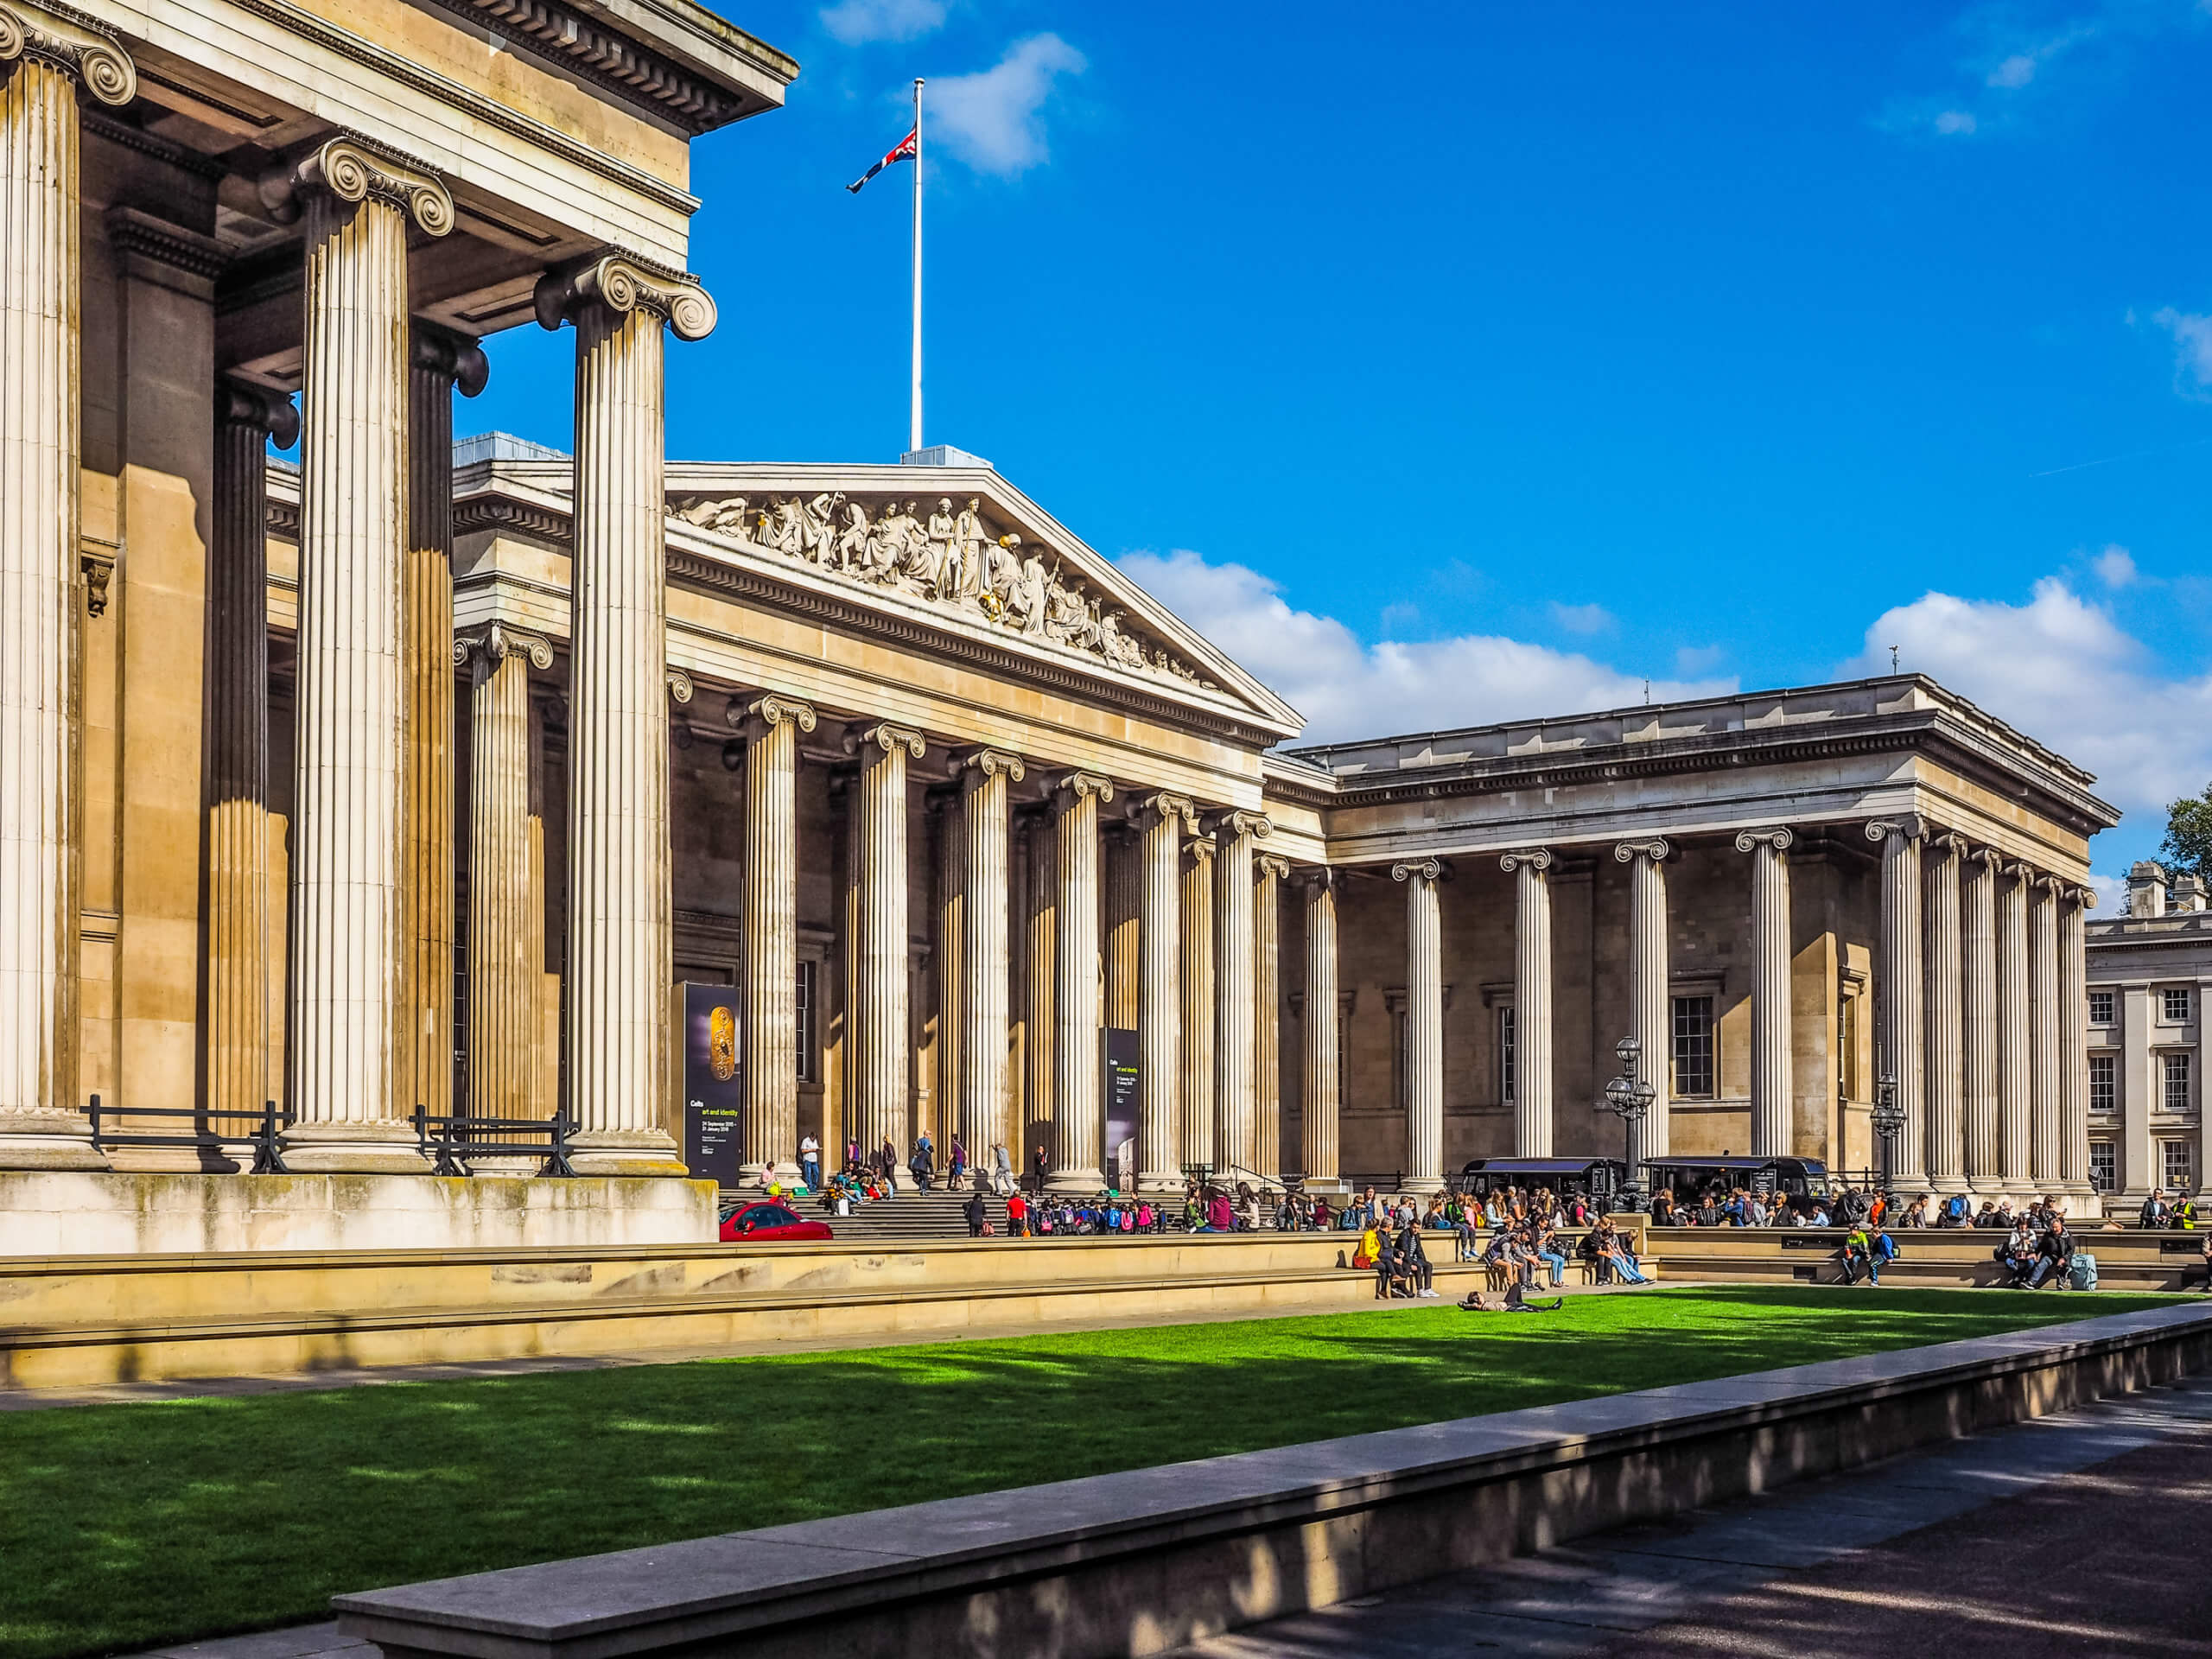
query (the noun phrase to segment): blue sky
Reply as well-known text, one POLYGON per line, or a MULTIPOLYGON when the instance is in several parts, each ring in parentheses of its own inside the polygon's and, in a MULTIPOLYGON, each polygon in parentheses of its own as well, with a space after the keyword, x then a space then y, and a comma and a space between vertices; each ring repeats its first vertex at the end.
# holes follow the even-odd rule
MULTIPOLYGON (((1075 5, 950 0, 778 1, 729 13, 803 64, 787 106, 696 145, 694 264, 721 307, 716 335, 671 351, 671 453, 689 458, 888 461, 905 445, 908 175, 894 168, 856 198, 842 188, 905 131, 911 78, 930 78, 928 436, 979 452, 1288 696, 1321 738, 1584 709, 1654 695, 1818 681, 1887 664, 1886 646, 2093 769, 2129 820, 2094 847, 2105 876, 2156 848, 2164 799, 2211 779, 2212 194, 2202 159, 2212 15, 2191 0, 2038 5, 1075 5)), ((458 423, 568 443, 569 344, 528 329, 493 340, 493 388, 458 423)))

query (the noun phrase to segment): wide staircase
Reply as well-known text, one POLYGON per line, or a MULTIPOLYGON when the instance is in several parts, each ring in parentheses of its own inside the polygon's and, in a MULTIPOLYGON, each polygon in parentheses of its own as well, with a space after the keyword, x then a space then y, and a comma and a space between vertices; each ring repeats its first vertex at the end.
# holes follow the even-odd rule
MULTIPOLYGON (((841 1242, 912 1242, 966 1239, 969 1231, 964 1209, 972 1193, 969 1191, 949 1191, 940 1185, 925 1193, 904 1186, 895 1197, 861 1205, 853 1215, 842 1217, 830 1213, 811 1199, 799 1208, 807 1218, 825 1220, 841 1242)), ((988 1217, 1000 1236, 1008 1230, 1006 1200, 986 1194, 988 1217)))

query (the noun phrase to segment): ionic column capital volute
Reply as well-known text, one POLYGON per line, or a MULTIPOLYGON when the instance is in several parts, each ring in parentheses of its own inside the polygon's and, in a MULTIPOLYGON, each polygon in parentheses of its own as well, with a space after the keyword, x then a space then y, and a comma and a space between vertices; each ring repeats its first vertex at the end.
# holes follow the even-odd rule
POLYGON ((216 394, 216 419, 219 425, 243 427, 271 437, 280 448, 289 448, 297 442, 300 428, 299 413, 288 395, 265 387, 229 379, 219 383, 216 394))
POLYGON ((1616 844, 1613 854, 1619 863, 1629 864, 1642 857, 1656 864, 1664 861, 1670 855, 1670 844, 1664 839, 1658 836, 1646 839, 1626 841, 1616 844))
POLYGON ((1065 798, 1063 805, 1071 805, 1087 798, 1095 797, 1103 804, 1110 803, 1114 795, 1114 788, 1110 779, 1102 775, 1078 770, 1063 775, 1054 785, 1054 796, 1065 798))
POLYGON ((343 202, 356 205, 374 198, 400 209, 426 234, 442 237, 452 230, 455 212, 449 190, 425 163, 392 152, 355 134, 342 133, 327 140, 289 167, 263 176, 257 188, 260 200, 281 223, 297 218, 304 192, 320 189, 343 202))
POLYGON ((1404 882, 1416 879, 1431 884, 1444 879, 1447 868, 1441 861, 1433 857, 1421 860, 1395 862, 1389 868, 1393 881, 1404 882))
POLYGON ((1312 893, 1331 890, 1342 885, 1342 874, 1329 865, 1301 866, 1294 874, 1296 884, 1312 893))
POLYGON ((464 397, 474 398, 488 385, 489 363, 477 340, 416 318, 410 327, 410 364, 413 368, 441 376, 464 397))
POLYGON ((1962 855, 1962 863, 1979 865, 1993 875, 2001 871, 2004 862, 2002 855, 1994 848, 1968 844, 1962 855))
POLYGON ((1877 818, 1867 821, 1864 826, 1864 834, 1872 843, 1882 844, 1894 838, 1908 842, 1923 838, 1925 828, 1916 817, 1906 816, 1894 818, 1877 818))
POLYGON ((1289 874, 1292 866, 1287 859, 1274 853, 1264 853, 1256 856, 1254 862, 1255 880, 1279 880, 1289 874))
POLYGON ((1240 810, 1228 810, 1211 816, 1206 822, 1206 828, 1214 832, 1224 834, 1230 838, 1247 836, 1262 840, 1272 832, 1272 822, 1264 814, 1240 810))
POLYGON ((690 705, 696 693, 696 686, 692 677, 687 671, 671 665, 664 670, 667 694, 672 701, 680 705, 690 705))
POLYGON ((97 101, 118 109, 130 104, 137 95, 136 68, 119 39, 95 20, 65 6, 0 4, 0 66, 25 59, 44 63, 76 80, 97 101))
POLYGON ((1926 843, 1928 852, 1941 856, 1965 857, 1968 853, 1969 844, 1965 836, 1954 830, 1946 830, 1930 832, 1926 843))
POLYGON ((496 620, 481 630, 454 635, 453 657, 455 666, 466 666, 474 662, 478 675, 485 676, 511 655, 525 656, 530 664, 542 671, 551 669, 555 657, 550 642, 539 636, 514 630, 496 620))
POLYGON ((1196 830, 1198 820, 1195 803, 1188 797, 1166 791, 1160 791, 1141 798, 1134 804, 1132 816, 1140 828, 1147 830, 1180 820, 1186 829, 1196 830))
POLYGON ((1507 874, 1513 874, 1524 865, 1539 874, 1548 871, 1554 861, 1554 855, 1547 849, 1534 848, 1511 850, 1500 855, 1499 863, 1501 870, 1507 874))
POLYGON ((1020 783, 1027 776, 1027 766, 1020 757, 1009 752, 984 747, 961 756, 957 765, 966 781, 976 784, 1003 776, 1009 783, 1020 783))
POLYGON ((1218 849, 1215 836, 1211 832, 1192 833, 1185 843, 1185 849, 1196 861, 1209 861, 1217 855, 1218 849))
POLYGON ((857 756, 870 747, 887 754, 904 749, 912 759, 921 760, 926 750, 926 741, 919 732, 887 721, 857 725, 848 728, 842 743, 846 754, 857 756))
POLYGON ((555 331, 588 306, 597 305, 618 315, 642 309, 662 319, 683 340, 698 340, 712 332, 717 321, 716 307, 694 276, 664 268, 633 253, 610 251, 547 273, 537 283, 534 297, 536 315, 541 327, 555 331))
POLYGON ((1750 853, 1764 847, 1777 855, 1783 853, 1794 843, 1794 833, 1784 825, 1764 829, 1749 829, 1739 831, 1735 837, 1735 847, 1738 852, 1750 853))
POLYGON ((727 722, 748 738, 757 738, 782 725, 792 725, 800 734, 811 734, 818 722, 815 709, 806 702, 787 696, 768 693, 752 698, 732 696, 724 709, 727 722))

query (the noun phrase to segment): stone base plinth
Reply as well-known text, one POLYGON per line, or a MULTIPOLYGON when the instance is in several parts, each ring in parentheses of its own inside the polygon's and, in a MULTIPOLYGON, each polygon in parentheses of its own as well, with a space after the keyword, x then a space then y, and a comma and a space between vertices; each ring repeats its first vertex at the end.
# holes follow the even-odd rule
POLYGON ((717 1236, 716 1192, 713 1183, 661 1178, 582 1177, 576 1179, 459 1178, 416 1174, 301 1174, 281 1176, 41 1170, 0 1173, 0 1257, 62 1255, 365 1250, 705 1243, 717 1236))

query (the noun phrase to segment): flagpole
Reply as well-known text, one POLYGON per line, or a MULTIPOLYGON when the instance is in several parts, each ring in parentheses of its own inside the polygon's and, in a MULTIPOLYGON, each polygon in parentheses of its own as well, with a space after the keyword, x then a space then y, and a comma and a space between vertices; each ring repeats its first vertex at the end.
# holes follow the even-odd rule
POLYGON ((923 78, 917 78, 913 84, 915 153, 913 160, 912 310, 912 374, 910 423, 910 450, 918 451, 923 448, 922 360, 922 213, 923 204, 922 106, 923 78))

